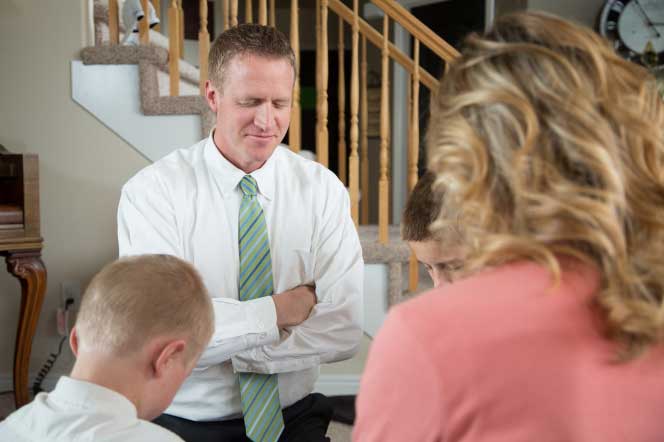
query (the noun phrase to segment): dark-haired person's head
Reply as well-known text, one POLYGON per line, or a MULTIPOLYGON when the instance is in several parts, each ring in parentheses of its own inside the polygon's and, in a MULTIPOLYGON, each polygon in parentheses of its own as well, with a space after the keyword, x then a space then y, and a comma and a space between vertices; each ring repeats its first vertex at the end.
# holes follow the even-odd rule
POLYGON ((432 188, 436 176, 430 172, 425 172, 415 185, 406 203, 402 220, 402 239, 407 242, 419 262, 424 265, 436 287, 454 280, 456 270, 461 267, 461 261, 463 257, 463 247, 457 232, 459 226, 449 227, 440 231, 434 236, 429 228, 437 218, 441 205, 442 194, 434 193, 432 188))

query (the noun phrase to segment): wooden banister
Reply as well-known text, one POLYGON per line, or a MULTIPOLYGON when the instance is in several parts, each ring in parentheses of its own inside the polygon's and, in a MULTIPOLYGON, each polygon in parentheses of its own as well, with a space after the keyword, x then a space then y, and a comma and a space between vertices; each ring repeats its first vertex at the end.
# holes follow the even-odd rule
POLYGON ((109 39, 111 44, 115 45, 119 44, 119 15, 118 0, 109 0, 108 8, 109 18, 109 39))
POLYGON ((338 126, 338 176, 341 182, 347 185, 347 180, 346 159, 347 155, 346 150, 346 134, 345 111, 345 88, 344 31, 344 24, 343 19, 339 18, 338 22, 338 108, 339 115, 338 126))
MULTIPOLYGON (((388 50, 389 56, 402 66, 408 72, 412 75, 414 68, 414 64, 411 58, 389 41, 388 43, 388 50)), ((383 43, 381 34, 377 31, 368 23, 359 17, 359 26, 360 32, 369 41, 377 47, 382 47, 383 43)), ((343 18, 347 23, 352 24, 353 20, 353 11, 343 4, 342 0, 328 0, 330 9, 343 18)), ((420 72, 421 77, 421 81, 426 87, 432 91, 436 91, 438 84, 438 80, 422 68, 420 72)))
POLYGON ((208 9, 207 0, 200 0, 200 29, 198 37, 199 41, 199 89, 201 95, 205 95, 205 84, 207 79, 208 69, 208 56, 210 44, 210 36, 207 28, 208 24, 208 9))
POLYGON ((399 24, 410 33, 413 37, 421 42, 435 53, 446 61, 451 61, 460 54, 457 50, 438 36, 406 9, 394 0, 370 0, 393 20, 399 24))
POLYGON ((382 57, 381 99, 380 114, 380 132, 379 197, 379 234, 378 236, 379 242, 385 244, 389 242, 389 187, 388 172, 389 118, 389 18, 386 13, 383 18, 383 34, 382 57))
POLYGON ((289 129, 289 145, 292 151, 299 152, 301 149, 301 118, 300 95, 300 57, 298 3, 298 0, 291 0, 290 35, 290 40, 295 56, 295 83, 293 88, 293 92, 291 114, 291 123, 289 129))

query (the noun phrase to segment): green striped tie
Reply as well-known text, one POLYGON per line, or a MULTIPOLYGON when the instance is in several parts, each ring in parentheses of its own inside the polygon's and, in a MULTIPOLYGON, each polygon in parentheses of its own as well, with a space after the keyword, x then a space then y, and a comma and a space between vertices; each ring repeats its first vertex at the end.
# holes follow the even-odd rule
MULTIPOLYGON (((271 295, 273 291, 272 269, 268 233, 262 209, 256 198, 257 186, 255 179, 249 175, 245 175, 239 183, 243 194, 239 215, 239 243, 240 271, 239 300, 245 301, 271 295)), ((271 375, 253 373, 239 373, 242 407, 247 437, 256 442, 276 442, 284 429, 284 425, 279 396, 277 374, 271 375)))

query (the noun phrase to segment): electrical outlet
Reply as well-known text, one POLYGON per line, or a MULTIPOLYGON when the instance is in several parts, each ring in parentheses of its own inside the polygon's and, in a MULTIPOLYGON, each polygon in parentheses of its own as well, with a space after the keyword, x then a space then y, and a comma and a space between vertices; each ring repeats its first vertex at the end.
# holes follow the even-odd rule
POLYGON ((63 309, 66 305, 66 301, 69 299, 73 300, 73 304, 69 304, 69 309, 74 310, 78 310, 81 300, 81 293, 80 282, 75 280, 66 280, 61 283, 61 303, 60 305, 63 309))
POLYGON ((75 316, 75 312, 80 308, 81 297, 80 282, 73 280, 69 280, 61 282, 61 302, 57 310, 56 319, 58 334, 61 336, 67 336, 74 324, 75 316), (68 300, 74 301, 68 304, 68 300))

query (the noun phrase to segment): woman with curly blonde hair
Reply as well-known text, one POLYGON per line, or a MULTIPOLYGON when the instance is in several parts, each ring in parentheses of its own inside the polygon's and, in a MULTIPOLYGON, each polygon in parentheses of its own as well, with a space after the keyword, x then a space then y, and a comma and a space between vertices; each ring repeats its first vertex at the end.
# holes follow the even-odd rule
POLYGON ((522 13, 502 17, 486 35, 468 37, 461 55, 443 79, 433 105, 428 133, 429 169, 437 175, 433 190, 444 196, 437 220, 429 228, 444 246, 446 231, 462 232, 467 255, 455 282, 394 308, 374 342, 361 385, 354 439, 360 441, 664 441, 664 176, 664 107, 653 78, 643 69, 618 57, 603 39, 590 30, 542 13, 522 13))

